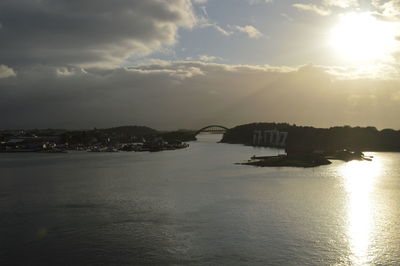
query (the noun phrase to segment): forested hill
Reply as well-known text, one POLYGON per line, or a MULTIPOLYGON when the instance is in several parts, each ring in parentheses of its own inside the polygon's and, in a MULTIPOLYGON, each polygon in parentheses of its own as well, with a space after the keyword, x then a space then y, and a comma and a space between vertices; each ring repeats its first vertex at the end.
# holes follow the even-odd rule
POLYGON ((316 149, 332 150, 345 149, 368 151, 400 151, 400 131, 391 129, 378 130, 374 127, 354 127, 346 126, 326 128, 316 128, 308 126, 298 126, 285 123, 252 123, 250 124, 240 125, 228 130, 224 135, 220 142, 252 145, 254 130, 271 130, 275 129, 288 132, 288 136, 286 146, 298 146, 316 149))

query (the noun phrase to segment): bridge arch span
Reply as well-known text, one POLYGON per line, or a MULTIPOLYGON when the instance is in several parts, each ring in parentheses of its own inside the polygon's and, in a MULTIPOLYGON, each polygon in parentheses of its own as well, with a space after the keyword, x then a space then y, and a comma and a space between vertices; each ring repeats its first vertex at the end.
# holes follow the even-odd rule
POLYGON ((195 136, 202 132, 224 132, 228 130, 228 128, 224 126, 218 125, 211 125, 204 127, 200 129, 197 132, 196 130, 195 136))

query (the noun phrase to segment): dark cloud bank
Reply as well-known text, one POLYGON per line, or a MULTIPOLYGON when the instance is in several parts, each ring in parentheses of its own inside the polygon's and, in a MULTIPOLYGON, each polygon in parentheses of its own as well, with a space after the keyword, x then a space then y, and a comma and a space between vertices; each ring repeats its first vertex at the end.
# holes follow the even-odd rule
POLYGON ((309 65, 298 68, 239 66, 194 62, 161 62, 134 67, 119 67, 114 65, 129 57, 138 57, 176 43, 178 27, 192 27, 197 22, 191 3, 185 0, 167 1, 91 1, 1 0, 0 8, 0 128, 33 128, 37 127, 80 128, 105 127, 132 124, 140 124, 162 129, 185 128, 196 128, 212 123, 219 123, 227 126, 256 121, 279 121, 320 126, 343 125, 374 125, 380 127, 400 128, 400 123, 396 117, 400 110, 400 83, 395 80, 362 79, 340 80, 325 68, 309 65))
POLYGON ((1 0, 0 5, 0 22, 2 26, 0 30, 0 55, 1 63, 6 65, 45 64, 59 65, 74 64, 106 64, 115 63, 129 56, 139 56, 147 54, 165 45, 172 45, 175 41, 178 27, 191 27, 195 21, 190 2, 183 0, 171 0, 167 1, 151 0, 117 0, 113 1, 105 0, 1 0))
POLYGON ((94 69, 34 67, 18 72, 17 75, 2 79, 0 83, 1 92, 0 109, 2 127, 62 127, 75 128, 102 127, 125 124, 144 124, 159 128, 194 128, 211 123, 221 123, 228 126, 253 121, 286 121, 294 123, 324 126, 348 124, 353 125, 374 125, 380 127, 400 127, 397 116, 400 110, 400 84, 396 81, 364 80, 336 80, 319 67, 307 66, 294 70, 279 69, 268 67, 231 66, 193 62, 177 62, 159 65, 151 65, 135 68, 94 69))

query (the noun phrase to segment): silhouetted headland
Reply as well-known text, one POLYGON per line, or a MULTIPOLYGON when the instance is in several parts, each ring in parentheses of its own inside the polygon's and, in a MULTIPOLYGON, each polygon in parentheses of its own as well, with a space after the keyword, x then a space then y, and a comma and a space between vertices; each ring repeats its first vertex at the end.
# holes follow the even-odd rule
POLYGON ((330 160, 341 160, 345 161, 358 160, 371 160, 371 158, 364 156, 363 151, 400 151, 400 131, 389 129, 378 130, 374 127, 352 127, 348 126, 325 128, 317 128, 306 126, 298 126, 285 123, 251 123, 253 124, 240 125, 228 130, 224 135, 221 142, 257 146, 272 147, 285 149, 286 154, 277 156, 254 157, 241 164, 260 166, 285 166, 308 167, 330 164, 330 160))
MULTIPOLYGON (((378 130, 374 127, 354 127, 346 126, 326 128, 316 128, 308 126, 302 126, 292 125, 285 123, 252 123, 250 124, 240 125, 227 130, 222 139, 221 142, 225 143, 253 145, 254 130, 276 130, 288 132, 286 143, 286 147, 293 149, 297 148, 300 149, 315 150, 334 151, 346 149, 356 151, 400 151, 400 131, 391 129, 378 130)), ((253 146, 261 146, 274 147, 274 145, 263 144, 253 146)))

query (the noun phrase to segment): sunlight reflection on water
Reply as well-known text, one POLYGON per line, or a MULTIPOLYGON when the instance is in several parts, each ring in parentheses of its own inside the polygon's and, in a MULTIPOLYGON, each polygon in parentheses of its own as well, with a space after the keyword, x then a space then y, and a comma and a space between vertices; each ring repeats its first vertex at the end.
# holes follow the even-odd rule
POLYGON ((374 189, 377 179, 381 173, 382 169, 382 165, 378 158, 371 161, 352 161, 344 164, 341 170, 341 173, 344 179, 345 188, 348 194, 348 232, 347 232, 351 256, 350 260, 356 265, 368 265, 374 260, 369 254, 374 237, 374 218, 372 212, 372 207, 374 203, 371 197, 371 193, 374 189))

